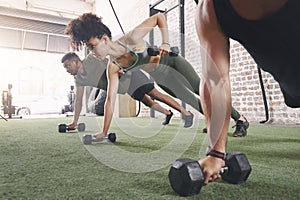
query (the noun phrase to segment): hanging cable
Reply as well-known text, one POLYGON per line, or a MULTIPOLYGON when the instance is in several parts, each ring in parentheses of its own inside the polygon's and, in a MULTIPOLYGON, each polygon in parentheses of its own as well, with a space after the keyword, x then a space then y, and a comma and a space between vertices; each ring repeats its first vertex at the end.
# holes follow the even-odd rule
POLYGON ((263 82, 262 77, 261 69, 258 67, 257 66, 258 70, 259 80, 262 92, 262 95, 265 109, 265 113, 266 119, 259 122, 262 123, 266 123, 269 119, 269 112, 268 105, 267 101, 266 94, 263 82))
POLYGON ((120 22, 118 17, 116 13, 112 4, 111 0, 109 0, 109 2, 113 11, 116 18, 121 29, 123 34, 125 35, 125 33, 120 22))
MULTIPOLYGON (((113 11, 114 14, 117 20, 123 34, 124 35, 125 35, 125 31, 124 31, 122 26, 117 15, 115 11, 112 3, 111 0, 109 0, 109 2, 113 11)), ((137 114, 136 112, 136 117, 140 114, 141 104, 140 100, 139 102, 139 106, 137 114)))

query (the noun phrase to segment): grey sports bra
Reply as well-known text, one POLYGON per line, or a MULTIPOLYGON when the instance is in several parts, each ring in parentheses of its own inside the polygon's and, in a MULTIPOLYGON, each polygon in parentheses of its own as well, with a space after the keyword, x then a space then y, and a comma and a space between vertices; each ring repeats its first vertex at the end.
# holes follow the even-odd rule
POLYGON ((125 73, 135 67, 136 63, 139 61, 139 57, 135 51, 127 46, 123 43, 121 41, 117 40, 118 43, 122 46, 130 51, 130 53, 133 53, 135 55, 136 59, 129 67, 124 67, 120 65, 116 59, 117 58, 112 57, 113 62, 125 73))
MULTIPOLYGON (((121 66, 116 59, 117 58, 112 57, 112 61, 125 73, 134 68, 138 66, 141 62, 144 63, 144 58, 149 58, 148 54, 147 53, 147 46, 148 46, 146 42, 145 46, 145 50, 141 52, 137 52, 132 49, 123 43, 121 41, 117 40, 118 43, 125 48, 129 50, 129 52, 134 54, 136 58, 136 60, 128 67, 121 66)), ((148 60, 150 59, 145 59, 148 60)))

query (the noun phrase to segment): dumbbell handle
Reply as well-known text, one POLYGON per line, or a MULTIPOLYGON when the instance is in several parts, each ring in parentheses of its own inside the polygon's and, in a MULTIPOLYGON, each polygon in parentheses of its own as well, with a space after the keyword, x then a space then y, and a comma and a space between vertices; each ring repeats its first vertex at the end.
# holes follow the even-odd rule
POLYGON ((75 127, 71 129, 71 127, 70 129, 68 125, 66 129, 69 131, 73 131, 79 128, 77 127, 79 126, 75 126, 75 127))
POLYGON ((97 142, 100 142, 106 139, 112 142, 114 142, 116 140, 112 141, 111 141, 109 137, 111 136, 109 135, 114 133, 109 133, 109 134, 102 138, 97 140, 97 142))
POLYGON ((219 171, 220 176, 221 175, 227 172, 228 172, 229 168, 226 166, 224 167, 222 167, 219 171))
POLYGON ((77 126, 76 126, 73 128, 72 129, 68 127, 70 126, 66 125, 66 129, 69 131, 70 130, 76 130, 77 126))
POLYGON ((61 126, 62 128, 62 132, 69 131, 73 131, 77 129, 79 131, 84 131, 85 127, 85 124, 83 123, 79 123, 79 124, 74 127, 75 128, 70 128, 69 125, 65 124, 59 124, 59 132, 61 132, 61 126), (81 124, 82 125, 84 126, 82 128, 81 124), (80 129, 79 126, 81 126, 81 127, 80 129), (64 127, 66 128, 63 128, 64 127))
MULTIPOLYGON (((148 51, 147 49, 148 54, 150 54, 150 56, 157 56, 159 54, 160 50, 156 45, 154 46, 148 47, 148 51), (153 51, 150 50, 153 49, 153 51)), ((168 54, 171 56, 177 56, 179 53, 178 47, 174 46, 175 47, 171 47, 168 54)))
POLYGON ((109 135, 110 133, 104 137, 98 140, 101 141, 102 141, 106 139, 109 139, 109 135))
POLYGON ((106 136, 99 139, 95 139, 93 136, 93 141, 97 142, 101 142, 106 139, 108 139, 108 136, 106 136))

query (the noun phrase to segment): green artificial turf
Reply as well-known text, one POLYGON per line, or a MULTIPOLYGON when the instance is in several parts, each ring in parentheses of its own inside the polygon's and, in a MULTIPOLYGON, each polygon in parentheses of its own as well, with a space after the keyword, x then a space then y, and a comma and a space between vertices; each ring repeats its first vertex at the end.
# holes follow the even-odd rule
MULTIPOLYGON (((93 133, 98 130, 103 119, 86 117, 81 119, 87 123, 87 132, 79 133, 58 133, 57 124, 65 122, 71 122, 72 118, 42 119, 31 119, 0 121, 0 199, 183 199, 172 191, 168 181, 169 161, 176 155, 198 159, 206 147, 206 135, 200 132, 204 126, 203 122, 195 124, 193 128, 183 129, 181 120, 173 119, 171 124, 164 127, 160 125, 162 119, 136 118, 115 120, 110 130, 117 134, 117 142, 113 145, 106 141, 90 146, 84 146, 81 140, 82 134, 93 133), (184 145, 189 144, 189 139, 191 143, 185 152, 184 145), (134 157, 126 159, 127 154, 134 157), (133 173, 135 170, 140 173, 133 173)), ((226 184, 220 180, 203 187, 200 194, 190 197, 190 199, 300 199, 300 127, 285 127, 265 125, 256 125, 250 124, 249 133, 245 138, 233 138, 229 132, 228 136, 227 151, 245 152, 252 166, 252 172, 247 182, 239 185, 226 184)))

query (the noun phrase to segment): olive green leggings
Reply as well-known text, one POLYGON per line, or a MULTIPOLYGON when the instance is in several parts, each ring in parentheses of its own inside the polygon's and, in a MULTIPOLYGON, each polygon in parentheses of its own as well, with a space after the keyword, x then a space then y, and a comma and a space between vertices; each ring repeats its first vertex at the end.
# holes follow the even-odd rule
MULTIPOLYGON (((190 63, 186 59, 181 56, 172 57, 168 56, 162 56, 160 62, 155 71, 149 73, 160 87, 164 90, 169 94, 176 98, 177 98, 190 105, 201 113, 204 114, 202 109, 201 104, 199 97, 199 92, 200 78, 190 63)), ((241 115, 232 106, 231 114, 231 118, 237 121, 241 115)))

